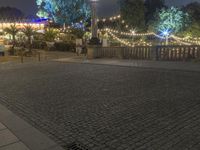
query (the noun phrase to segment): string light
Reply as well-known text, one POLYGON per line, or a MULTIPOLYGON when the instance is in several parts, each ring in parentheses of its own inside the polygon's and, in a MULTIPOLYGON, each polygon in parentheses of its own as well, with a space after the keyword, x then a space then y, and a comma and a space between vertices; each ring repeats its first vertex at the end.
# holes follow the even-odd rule
POLYGON ((111 30, 107 29, 105 30, 108 34, 109 35, 114 39, 121 43, 122 44, 129 47, 135 47, 135 45, 141 45, 141 43, 144 45, 152 46, 152 44, 151 43, 147 43, 147 42, 141 40, 138 42, 131 42, 131 43, 119 38, 120 37, 117 37, 114 33, 113 34, 111 30))
POLYGON ((171 35, 172 38, 183 43, 187 44, 188 45, 195 44, 200 45, 200 39, 199 41, 197 37, 197 40, 191 40, 186 38, 188 37, 183 38, 175 36, 176 35, 171 35))
MULTIPOLYGON (((118 34, 125 36, 147 36, 156 35, 155 33, 151 32, 147 33, 135 33, 135 31, 134 30, 130 30, 130 32, 123 32, 109 28, 105 28, 107 29, 102 29, 99 31, 109 31, 113 33, 118 34)), ((156 36, 160 37, 162 37, 158 35, 156 36)))
MULTIPOLYGON (((163 35, 159 35, 153 32, 143 33, 133 33, 132 31, 128 32, 124 32, 108 28, 100 30, 103 31, 105 31, 106 30, 115 34, 119 34, 119 35, 135 37, 140 36, 154 36, 160 39, 165 40, 166 38, 167 37, 163 35)), ((193 44, 200 45, 200 38, 193 38, 193 39, 190 37, 183 37, 185 38, 178 37, 174 35, 169 35, 168 38, 171 38, 180 43, 186 45, 191 45, 193 44)), ((121 15, 116 15, 118 16, 113 16, 109 18, 98 19, 98 22, 114 21, 119 20, 121 19, 121 15)), ((129 27, 128 23, 127 25, 125 21, 126 20, 124 20, 119 21, 123 24, 126 29, 126 31, 129 27)))
MULTIPOLYGON (((128 32, 123 32, 116 30, 108 28, 100 30, 103 31, 108 31, 112 33, 121 35, 126 36, 130 36, 134 37, 141 36, 152 36, 152 35, 159 38, 165 40, 163 39, 167 39, 163 36, 157 35, 157 34, 153 32, 145 33, 139 33, 139 34, 132 31, 128 32)), ((200 45, 200 39, 199 41, 197 37, 196 39, 198 40, 192 40, 184 38, 181 38, 174 35, 170 35, 169 38, 171 38, 180 43, 184 45, 190 45, 195 44, 200 45)))
POLYGON ((44 29, 45 25, 46 24, 40 23, 0 23, 0 28, 3 29, 4 29, 11 26, 12 25, 14 25, 18 28, 24 28, 26 26, 30 26, 35 29, 44 29))
POLYGON ((106 23, 104 22, 115 21, 119 21, 126 27, 124 28, 129 28, 129 26, 125 21, 125 20, 120 21, 121 17, 120 13, 119 15, 113 16, 108 18, 98 19, 97 18, 97 22, 102 22, 106 23))
POLYGON ((110 21, 117 20, 121 19, 121 15, 115 15, 117 16, 113 16, 109 18, 97 19, 98 23, 99 22, 103 21, 102 22, 110 21))

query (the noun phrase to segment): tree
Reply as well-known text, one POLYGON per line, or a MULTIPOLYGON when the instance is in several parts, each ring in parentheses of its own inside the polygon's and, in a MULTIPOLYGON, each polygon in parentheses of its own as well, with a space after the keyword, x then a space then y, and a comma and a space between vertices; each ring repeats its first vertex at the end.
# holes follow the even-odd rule
POLYGON ((32 46, 32 39, 35 34, 35 32, 33 28, 29 25, 27 26, 25 26, 22 30, 22 31, 27 38, 27 40, 29 48, 29 52, 31 52, 32 46))
POLYGON ((145 14, 144 0, 121 0, 119 1, 120 3, 120 10, 122 17, 131 28, 137 28, 137 30, 144 30, 145 28, 145 17, 144 12, 145 14))
POLYGON ((49 42, 53 42, 58 34, 58 32, 52 28, 48 28, 45 30, 44 39, 49 42))
POLYGON ((90 9, 89 5, 84 1, 86 0, 36 0, 39 10, 37 14, 40 17, 48 17, 52 19, 57 23, 62 24, 66 23, 67 24, 75 23, 81 21, 86 21, 90 16, 90 9))
POLYGON ((192 3, 191 3, 185 6, 183 9, 185 11, 189 14, 193 22, 194 21, 200 21, 200 3, 198 2, 194 2, 192 3))
POLYGON ((193 37, 193 38, 200 37, 200 23, 198 22, 192 22, 192 24, 184 31, 179 34, 184 37, 186 36, 193 37))
POLYGON ((0 18, 7 19, 20 19, 24 17, 24 15, 21 10, 17 9, 18 8, 8 7, 1 7, 0 10, 0 18))
POLYGON ((190 18, 192 22, 188 27, 182 34, 185 36, 198 37, 200 36, 200 3, 196 2, 192 2, 194 3, 191 3, 187 5, 184 8, 183 6, 183 10, 187 12, 190 16, 190 18))
POLYGON ((154 14, 155 14, 157 10, 161 10, 164 6, 165 8, 165 1, 163 0, 145 0, 145 20, 147 25, 149 21, 153 19, 154 19, 154 14))
POLYGON ((13 55, 15 51, 16 40, 16 36, 19 31, 19 30, 14 23, 13 25, 12 25, 9 27, 4 29, 4 30, 6 33, 11 35, 12 37, 12 48, 11 51, 13 55))
POLYGON ((158 11, 156 15, 156 19, 153 23, 153 30, 156 32, 167 34, 165 33, 177 33, 181 31, 187 27, 189 23, 189 15, 186 13, 185 13, 179 9, 174 7, 172 7, 167 9, 165 8, 161 9, 163 10, 158 11))

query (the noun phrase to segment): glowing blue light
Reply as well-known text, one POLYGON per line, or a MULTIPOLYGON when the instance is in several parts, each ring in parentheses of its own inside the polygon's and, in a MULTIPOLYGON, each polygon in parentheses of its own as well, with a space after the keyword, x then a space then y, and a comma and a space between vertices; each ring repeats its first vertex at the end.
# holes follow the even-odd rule
POLYGON ((161 36, 166 37, 170 35, 171 33, 172 32, 168 29, 161 31, 161 36))
POLYGON ((46 18, 40 18, 38 19, 32 19, 31 22, 36 23, 45 22, 49 20, 46 18))
POLYGON ((164 35, 166 36, 170 34, 166 31, 164 31, 163 34, 164 35))
POLYGON ((85 26, 83 22, 82 21, 78 23, 72 23, 72 26, 73 28, 85 30, 85 26))

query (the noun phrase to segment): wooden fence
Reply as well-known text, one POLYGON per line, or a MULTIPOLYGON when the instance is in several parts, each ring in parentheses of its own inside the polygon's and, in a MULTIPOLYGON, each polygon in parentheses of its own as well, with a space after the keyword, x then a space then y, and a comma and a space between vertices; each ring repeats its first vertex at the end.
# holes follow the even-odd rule
POLYGON ((195 59, 200 59, 200 46, 194 46, 196 45, 192 46, 146 46, 126 47, 97 47, 93 50, 95 50, 95 54, 94 54, 96 58, 113 58, 130 59, 134 59, 153 60, 157 60, 176 61, 183 61, 195 59))

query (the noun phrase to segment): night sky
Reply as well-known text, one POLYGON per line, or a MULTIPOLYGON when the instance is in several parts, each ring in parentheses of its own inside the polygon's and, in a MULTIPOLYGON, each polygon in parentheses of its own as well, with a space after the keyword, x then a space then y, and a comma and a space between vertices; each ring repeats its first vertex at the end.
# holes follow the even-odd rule
MULTIPOLYGON (((11 6, 16 7, 20 9, 28 15, 34 15, 37 10, 37 8, 35 4, 35 0, 0 0, 0 6, 11 6)), ((117 4, 117 0, 100 0, 98 8, 99 13, 99 16, 110 16, 117 13, 118 9, 117 4)), ((166 0, 167 4, 170 5, 184 5, 188 3, 193 1, 197 1, 200 2, 200 0, 166 0)))

